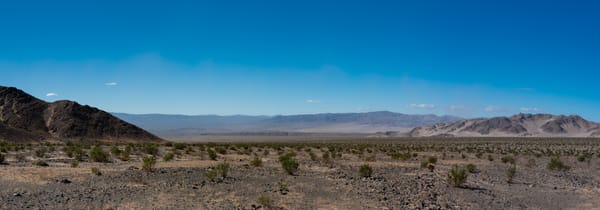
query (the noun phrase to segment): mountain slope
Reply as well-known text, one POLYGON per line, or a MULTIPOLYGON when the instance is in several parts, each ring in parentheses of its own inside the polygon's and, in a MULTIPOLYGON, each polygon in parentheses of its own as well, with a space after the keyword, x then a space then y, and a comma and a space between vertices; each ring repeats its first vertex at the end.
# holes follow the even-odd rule
POLYGON ((127 121, 149 130, 162 136, 197 135, 212 133, 260 132, 293 132, 316 133, 372 133, 390 131, 396 131, 405 132, 417 126, 452 122, 462 119, 457 117, 449 116, 423 115, 409 115, 390 112, 371 112, 367 113, 330 113, 305 115, 255 116, 246 116, 242 115, 228 116, 205 115, 201 116, 167 115, 152 114, 146 115, 137 115, 118 113, 113 114, 127 121))
POLYGON ((25 140, 66 139, 107 140, 137 140, 160 141, 161 139, 135 126, 117 118, 106 112, 89 106, 84 106, 72 101, 59 101, 52 103, 47 103, 13 87, 4 87, 0 86, 0 139, 12 141, 25 140))
POLYGON ((537 114, 519 114, 511 117, 504 117, 469 119, 461 120, 453 123, 445 124, 436 124, 432 126, 418 127, 412 130, 409 135, 415 137, 438 136, 475 137, 480 136, 524 136, 547 137, 593 137, 600 136, 600 125, 586 120, 576 115, 567 116, 561 115, 537 114))

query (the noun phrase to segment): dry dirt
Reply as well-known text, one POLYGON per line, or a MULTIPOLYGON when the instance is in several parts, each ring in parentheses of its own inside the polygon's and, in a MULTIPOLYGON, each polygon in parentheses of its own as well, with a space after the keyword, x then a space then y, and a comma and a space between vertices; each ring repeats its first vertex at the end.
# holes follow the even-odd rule
MULTIPOLYGON (((401 140, 363 144, 354 142, 338 143, 297 143, 217 144, 185 145, 181 151, 167 145, 161 145, 157 154, 158 162, 150 172, 142 170, 141 158, 148 155, 134 145, 129 161, 122 161, 112 154, 109 163, 90 162, 86 155, 76 168, 70 166, 74 159, 68 157, 62 148, 66 145, 21 145, 23 149, 14 149, 15 145, 4 145, 5 164, 0 165, 0 209, 600 209, 600 141, 595 139, 577 140, 570 139, 560 140, 450 140, 401 140), (470 163, 477 168, 460 188, 448 184, 448 171, 455 165, 463 166, 470 163), (299 170, 293 175, 289 175, 282 169, 278 156, 292 152, 296 153, 295 159, 299 162, 299 170), (210 180, 205 174, 210 167, 223 162, 231 164, 227 177, 210 180), (559 156, 563 163, 571 168, 567 170, 550 170, 546 167, 552 157, 559 156), (511 183, 507 182, 507 170, 513 164, 500 161, 505 155, 515 158, 516 173, 511 183), (207 148, 226 148, 226 154, 219 154, 216 161, 208 157, 207 148), (432 156, 437 157, 433 172, 421 166, 421 162, 432 156), (362 164, 368 164, 373 170, 371 177, 362 177, 358 171, 362 164), (334 159, 324 159, 322 154, 330 150, 343 155, 334 159), (392 158, 389 154, 409 152, 410 157, 406 160, 392 158), (170 161, 163 161, 163 155, 173 151, 180 154, 170 161), (55 149, 37 157, 34 150, 51 147, 55 149), (256 154, 262 161, 262 167, 252 166, 251 161, 256 154), (49 167, 33 166, 34 160, 45 160, 49 167), (103 175, 92 174, 91 167, 97 167, 103 175), (577 157, 590 153, 582 162, 577 157), (309 153, 314 153, 315 159, 311 160, 309 153)), ((109 153, 111 145, 104 145, 103 149, 109 153)), ((123 151, 127 145, 119 145, 123 151)))

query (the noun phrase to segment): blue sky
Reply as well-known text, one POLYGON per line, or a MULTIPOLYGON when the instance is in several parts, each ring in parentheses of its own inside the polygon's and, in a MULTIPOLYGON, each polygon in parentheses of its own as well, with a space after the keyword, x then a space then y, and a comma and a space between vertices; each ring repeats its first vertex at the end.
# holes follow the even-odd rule
POLYGON ((242 114, 263 115, 338 112, 360 112, 384 110, 406 113, 448 114, 469 117, 509 115, 521 112, 531 113, 576 114, 600 122, 600 38, 600 4, 593 1, 540 1, 482 0, 359 1, 162 1, 25 1, 0 2, 0 85, 18 87, 46 101, 69 99, 114 112, 200 114, 242 114))

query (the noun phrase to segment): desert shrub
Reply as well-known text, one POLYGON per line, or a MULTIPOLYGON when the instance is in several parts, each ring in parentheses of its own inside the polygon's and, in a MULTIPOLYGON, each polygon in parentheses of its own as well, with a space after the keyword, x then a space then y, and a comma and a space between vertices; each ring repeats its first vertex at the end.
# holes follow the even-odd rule
POLYGON ((223 147, 216 147, 215 150, 216 152, 223 155, 227 154, 227 149, 223 147))
POLYGON ((475 173, 476 171, 477 170, 475 165, 473 164, 468 164, 465 166, 468 172, 471 173, 475 173))
POLYGON ((194 150, 192 147, 186 147, 185 152, 186 154, 190 154, 195 151, 194 150))
POLYGON ((42 160, 38 160, 36 161, 35 162, 34 160, 33 165, 38 166, 45 167, 49 166, 48 163, 42 160))
POLYGON ((312 161, 316 161, 317 159, 317 155, 315 153, 311 152, 308 153, 310 158, 312 161))
POLYGON ((159 150, 157 145, 155 144, 144 144, 142 148, 144 153, 148 154, 149 155, 155 156, 157 155, 159 150))
POLYGON ((586 156, 584 155, 579 155, 577 158, 578 161, 580 162, 584 162, 586 160, 586 156))
POLYGON ((156 158, 153 156, 146 156, 148 157, 144 157, 142 163, 142 170, 147 172, 151 172, 153 169, 156 163, 156 158))
POLYGON ((102 175, 101 171, 96 167, 92 167, 91 169, 91 173, 94 175, 98 176, 102 175))
POLYGON ((372 162, 376 161, 376 155, 373 155, 365 157, 365 161, 372 162))
POLYGON ((260 205, 265 207, 266 208, 270 207, 272 204, 272 200, 268 197, 264 196, 260 196, 257 200, 257 203, 260 205))
POLYGON ((202 144, 200 144, 196 147, 198 147, 199 151, 205 151, 206 149, 204 145, 202 144))
POLYGON ((35 149, 35 153, 36 157, 43 158, 45 155, 47 151, 45 147, 41 147, 43 148, 40 148, 36 150, 35 149))
POLYGON ((452 169, 448 172, 448 183, 455 187, 462 187, 462 185, 466 182, 468 175, 467 170, 464 168, 457 165, 454 165, 452 169))
POLYGON ((466 158, 466 155, 465 154, 461 154, 461 158, 464 159, 466 158))
POLYGON ((427 158, 427 160, 429 163, 436 164, 437 162, 437 157, 433 156, 431 156, 427 158))
POLYGON ((514 157, 510 156, 505 156, 501 158, 501 162, 504 163, 509 163, 514 165, 515 164, 515 160, 514 157))
POLYGON ((163 156, 163 160, 166 161, 171 161, 174 157, 175 156, 173 152, 169 152, 167 153, 163 156))
POLYGON ((266 156, 270 154, 269 150, 267 149, 266 148, 263 152, 263 155, 266 156))
POLYGON ((207 150, 208 152, 209 158, 212 160, 216 160, 217 158, 217 154, 213 149, 209 149, 207 150))
POLYGON ((91 161, 96 162, 108 162, 108 154, 99 146, 95 146, 95 147, 91 149, 89 153, 90 159, 91 161))
POLYGON ((506 173, 507 177, 507 183, 512 183, 514 177, 516 173, 516 167, 517 166, 513 165, 510 167, 509 168, 506 173))
POLYGON ((122 161, 128 161, 130 157, 128 156, 130 156, 130 152, 128 150, 124 150, 124 151, 120 153, 119 158, 122 161))
POLYGON ((222 162, 224 163, 220 163, 215 166, 215 169, 219 172, 220 176, 224 178, 228 176, 228 173, 230 168, 230 164, 226 162, 222 162))
POLYGON ((121 153, 123 151, 121 150, 116 146, 112 146, 110 152, 111 150, 111 154, 118 157, 121 153))
POLYGON ((411 158, 412 156, 412 154, 407 152, 408 153, 389 153, 388 155, 393 159, 405 161, 411 158))
POLYGON ((185 149, 187 146, 186 144, 182 143, 175 143, 173 146, 174 149, 181 150, 185 149))
POLYGON ((494 161, 494 159, 492 155, 490 154, 489 153, 487 159, 490 161, 494 161))
POLYGON ((299 164, 295 159, 296 154, 294 153, 288 153, 288 154, 280 156, 279 159, 280 162, 283 169, 290 175, 292 175, 298 170, 299 164))
POLYGON ((362 177, 371 177, 373 172, 372 166, 371 168, 368 164, 363 164, 365 165, 361 165, 359 169, 359 175, 362 177))
POLYGON ((328 161, 330 158, 329 152, 325 152, 322 154, 322 158, 324 161, 328 161))
POLYGON ((3 153, 0 153, 0 164, 4 164, 5 162, 5 157, 3 153))
POLYGON ((428 158, 421 162, 421 168, 426 168, 432 171, 435 169, 435 165, 437 162, 437 158, 433 156, 428 157, 428 158))
POLYGON ((209 168, 205 174, 211 181, 213 181, 219 176, 223 178, 227 177, 230 166, 229 163, 225 162, 223 162, 209 168))
POLYGON ((77 168, 79 165, 79 161, 74 161, 70 163, 70 166, 73 168, 77 168))
POLYGON ((262 159, 257 156, 254 156, 253 160, 249 163, 253 166, 256 167, 261 167, 263 164, 262 159))
POLYGON ((569 170, 570 168, 570 167, 566 165, 561 161, 559 157, 553 157, 555 158, 551 158, 550 162, 547 165, 547 169, 552 170, 569 170))
POLYGON ((479 159, 481 159, 483 155, 483 153, 476 153, 476 155, 475 156, 479 159))

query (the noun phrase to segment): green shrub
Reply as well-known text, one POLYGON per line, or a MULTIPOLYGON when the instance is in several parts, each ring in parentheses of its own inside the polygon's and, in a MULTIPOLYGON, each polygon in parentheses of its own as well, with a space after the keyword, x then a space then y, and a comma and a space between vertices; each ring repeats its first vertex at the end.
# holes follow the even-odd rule
POLYGON ((317 159, 317 155, 315 153, 311 152, 308 153, 310 158, 312 161, 316 161, 317 159))
POLYGON ((322 158, 324 161, 328 161, 330 157, 329 152, 325 152, 322 154, 322 158))
POLYGON ((124 151, 120 153, 119 158, 122 161, 128 161, 130 157, 128 156, 130 156, 130 152, 128 150, 124 150, 124 151))
POLYGON ((223 147, 216 147, 215 150, 216 152, 223 155, 227 154, 227 149, 223 147))
POLYGON ((214 150, 210 149, 206 150, 208 151, 209 158, 212 160, 216 160, 217 158, 217 154, 214 150))
POLYGON ((36 157, 43 158, 45 155, 47 151, 45 147, 41 147, 43 148, 40 148, 36 150, 35 149, 35 153, 36 157))
POLYGON ((171 161, 174 157, 175 156, 173 152, 169 152, 167 153, 163 156, 163 160, 166 161, 171 161))
POLYGON ((359 169, 359 175, 362 177, 371 177, 373 172, 373 169, 367 164, 363 164, 365 165, 361 165, 359 169))
POLYGON ((144 153, 145 153, 149 155, 156 156, 158 154, 158 150, 159 150, 157 145, 155 144, 144 144, 143 149, 144 153))
POLYGON ((185 149, 187 146, 186 144, 182 143, 175 143, 174 145, 174 149, 181 150, 185 149))
POLYGON ((257 203, 260 205, 266 207, 264 208, 269 208, 272 204, 272 200, 268 197, 264 196, 261 196, 257 199, 257 203))
POLYGON ((552 170, 563 170, 563 171, 571 169, 570 168, 570 167, 566 165, 561 161, 559 157, 553 157, 555 158, 551 158, 550 162, 547 165, 547 169, 552 170))
POLYGON ((262 159, 257 156, 254 156, 254 158, 250 163, 252 166, 257 167, 261 167, 263 164, 262 159))
POLYGON ((387 154, 393 159, 397 159, 395 160, 401 159, 399 160, 405 161, 411 158, 412 156, 412 154, 407 152, 408 153, 391 153, 387 154))
POLYGON ((294 158, 296 154, 294 153, 288 153, 288 154, 280 156, 279 159, 280 162, 282 167, 289 175, 293 175, 298 169, 299 168, 299 164, 294 158))
POLYGON ((225 178, 227 177, 230 166, 229 163, 225 162, 223 162, 209 168, 205 174, 211 181, 214 181, 216 177, 221 176, 219 177, 225 178))
POLYGON ((77 168, 79 165, 79 161, 74 161, 70 163, 70 166, 73 168, 77 168))
POLYGON ((505 156, 501 158, 502 163, 509 163, 514 165, 515 164, 515 160, 514 157, 510 156, 505 156))
POLYGON ((95 147, 91 149, 89 153, 90 159, 91 161, 96 162, 108 162, 108 154, 99 146, 95 146, 95 147))
POLYGON ((471 173, 475 173, 476 171, 477 170, 475 165, 470 163, 471 164, 468 164, 465 166, 468 172, 471 173))
POLYGON ((153 169, 156 163, 156 158, 153 156, 148 156, 143 158, 142 166, 142 170, 147 172, 151 172, 153 169))
POLYGON ((513 165, 507 170, 507 183, 512 183, 514 177, 516 173, 516 167, 517 166, 513 165))
POLYGON ((49 166, 49 164, 42 160, 36 160, 38 161, 34 161, 33 164, 34 165, 36 166, 47 167, 49 166))
POLYGON ((111 154, 117 157, 120 156, 120 155, 122 151, 123 150, 120 150, 117 146, 113 146, 111 149, 111 154))
POLYGON ((454 165, 452 169, 448 172, 448 183, 455 187, 462 187, 462 185, 466 182, 468 175, 467 170, 464 168, 457 165, 454 165))
POLYGON ((101 171, 96 167, 92 167, 91 169, 91 173, 94 175, 98 176, 102 175, 101 171))

